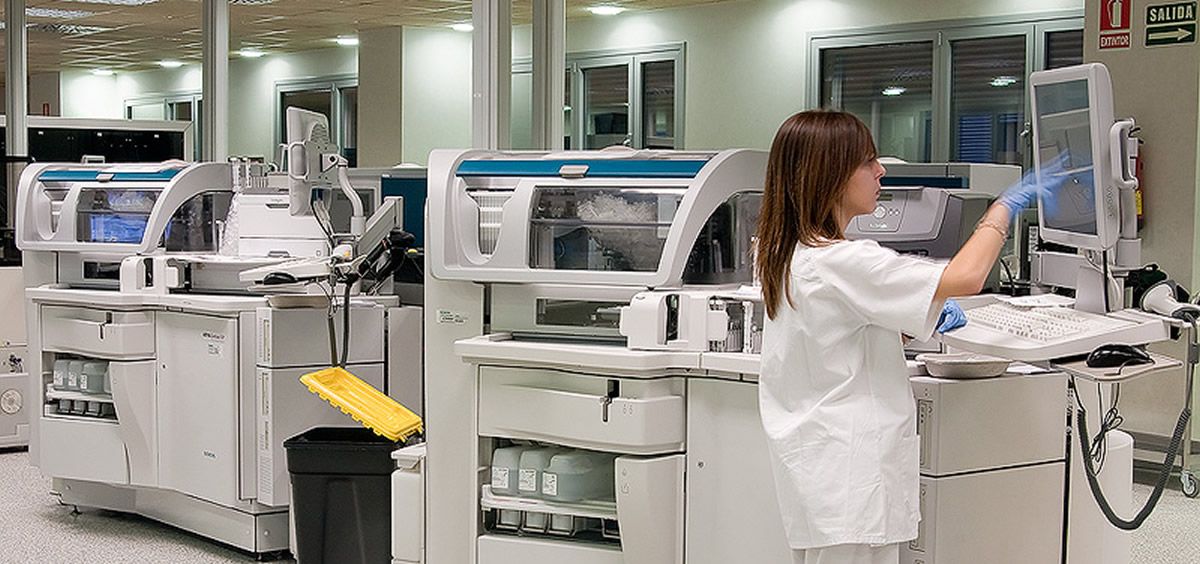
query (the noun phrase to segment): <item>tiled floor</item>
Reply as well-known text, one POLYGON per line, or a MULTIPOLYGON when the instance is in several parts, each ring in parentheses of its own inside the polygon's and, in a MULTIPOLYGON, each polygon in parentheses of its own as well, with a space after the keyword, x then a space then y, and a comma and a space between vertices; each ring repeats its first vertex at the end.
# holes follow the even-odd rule
MULTIPOLYGON (((57 564, 106 563, 206 563, 253 562, 251 556, 144 518, 112 512, 88 510, 76 515, 49 493, 51 483, 28 465, 28 452, 20 450, 0 453, 0 562, 57 564)), ((1187 499, 1177 490, 1167 490, 1155 512, 1133 536, 1133 564, 1182 564, 1200 561, 1200 500, 1187 499)), ((1138 483, 1134 492, 1135 506, 1140 507, 1152 488, 1138 483)))

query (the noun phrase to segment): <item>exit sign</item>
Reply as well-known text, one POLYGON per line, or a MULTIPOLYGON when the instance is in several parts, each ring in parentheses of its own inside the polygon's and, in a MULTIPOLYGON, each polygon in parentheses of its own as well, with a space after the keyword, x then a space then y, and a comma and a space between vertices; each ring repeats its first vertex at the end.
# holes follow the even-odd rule
POLYGON ((1150 47, 1196 43, 1196 17, 1197 1, 1146 6, 1146 23, 1145 46, 1150 47))

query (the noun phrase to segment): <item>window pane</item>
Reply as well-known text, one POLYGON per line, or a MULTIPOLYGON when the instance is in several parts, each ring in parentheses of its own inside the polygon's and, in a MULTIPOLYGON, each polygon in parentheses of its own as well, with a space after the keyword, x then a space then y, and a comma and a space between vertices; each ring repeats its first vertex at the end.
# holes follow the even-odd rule
POLYGON ((1082 64, 1083 60, 1083 30, 1071 30, 1067 31, 1050 32, 1045 34, 1045 69, 1051 69, 1082 64))
POLYGON ((511 76, 510 123, 510 145, 512 149, 521 150, 533 149, 533 107, 533 89, 532 72, 513 72, 511 76))
POLYGON ((348 159, 350 168, 357 166, 357 112, 358 106, 357 87, 345 87, 339 89, 340 101, 340 121, 341 137, 338 143, 341 148, 342 154, 348 159))
POLYGON ((960 40, 951 43, 951 160, 966 162, 989 162, 1019 164, 1025 149, 1019 135, 1024 128, 1025 50, 1026 36, 1015 36, 960 40))
POLYGON ((828 108, 839 109, 855 114, 870 127, 881 155, 897 157, 912 161, 929 161, 931 151, 933 42, 915 42, 855 47, 825 49, 821 51, 821 105, 828 108))
POLYGON ((192 121, 192 105, 191 101, 181 101, 179 102, 172 102, 168 103, 168 114, 169 119, 183 121, 192 121))
POLYGON ((151 102, 153 103, 136 104, 132 104, 127 107, 127 113, 126 117, 129 119, 142 120, 159 120, 163 119, 163 106, 161 102, 151 102))
POLYGON ((675 149, 675 61, 659 61, 642 64, 642 117, 642 148, 665 149, 675 149))
POLYGON ((595 149, 624 144, 628 141, 629 76, 628 65, 620 65, 591 68, 583 70, 585 121, 585 149, 595 149))

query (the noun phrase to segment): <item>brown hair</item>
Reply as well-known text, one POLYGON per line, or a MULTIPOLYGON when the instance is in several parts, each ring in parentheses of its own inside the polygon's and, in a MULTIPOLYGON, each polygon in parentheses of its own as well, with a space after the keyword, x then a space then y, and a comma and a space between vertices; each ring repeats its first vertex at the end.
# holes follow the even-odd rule
POLYGON ((769 153, 762 206, 756 232, 757 273, 761 283, 768 316, 774 320, 784 297, 791 306, 789 273, 793 254, 797 245, 816 246, 844 238, 843 227, 837 220, 836 211, 848 181, 857 168, 878 156, 869 129, 855 116, 846 112, 813 110, 798 113, 785 120, 776 134, 769 153))

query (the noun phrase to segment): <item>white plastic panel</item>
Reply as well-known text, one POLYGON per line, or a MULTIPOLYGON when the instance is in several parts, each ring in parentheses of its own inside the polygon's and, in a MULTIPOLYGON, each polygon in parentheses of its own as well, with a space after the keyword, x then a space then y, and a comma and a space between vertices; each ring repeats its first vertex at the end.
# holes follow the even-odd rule
POLYGON ((43 475, 58 478, 71 478, 120 485, 129 484, 129 472, 125 448, 117 423, 102 421, 89 421, 43 416, 39 423, 39 436, 42 446, 39 450, 40 460, 39 467, 43 475))
POLYGON ((129 462, 129 484, 142 486, 158 486, 158 473, 157 424, 155 363, 151 361, 136 362, 110 362, 108 367, 120 436, 125 445, 129 462))
POLYGON ((220 504, 231 505, 238 503, 237 408, 238 357, 237 320, 203 315, 166 312, 157 317, 159 440, 160 486, 220 504))
POLYGON ((0 267, 0 311, 6 312, 6 322, 0 325, 0 347, 20 346, 26 344, 26 338, 24 318, 24 281, 21 267, 0 267))
POLYGON ((586 449, 633 454, 661 454, 683 450, 686 440, 685 401, 682 379, 676 378, 648 381, 579 375, 540 370, 481 367, 480 372, 479 401, 479 435, 546 441, 586 449))
POLYGON ((152 358, 154 354, 154 314, 150 312, 125 312, 58 306, 43 306, 41 310, 42 332, 42 343, 45 350, 73 353, 101 358, 134 360, 152 358))
POLYGON ((391 514, 391 553, 394 563, 418 564, 423 562, 425 529, 424 492, 425 483, 424 474, 426 451, 426 444, 421 444, 396 450, 392 456, 397 462, 397 469, 392 473, 391 482, 392 507, 391 514))
POLYGON ((751 562, 763 564, 789 564, 792 560, 792 551, 788 545, 780 514, 767 444, 758 409, 758 386, 750 383, 694 379, 689 381, 688 398, 688 418, 686 554, 688 564, 726 564, 732 562, 751 562))
MULTIPOLYGON (((355 427, 360 425, 350 417, 309 391, 299 378, 324 366, 281 369, 258 368, 256 394, 257 470, 257 501, 270 506, 287 506, 290 502, 290 479, 287 469, 284 441, 314 427, 355 427)), ((348 371, 378 389, 384 389, 384 370, 382 364, 348 365, 348 371)))
POLYGON ((1064 440, 1063 419, 1067 404, 1065 375, 1055 374, 1012 376, 974 380, 950 380, 927 377, 912 378, 911 382, 918 407, 918 434, 920 438, 920 470, 922 474, 936 476, 1064 459, 1064 440))
POLYGON ((968 562, 976 564, 1047 563, 1060 561, 1061 552, 1064 464, 1060 462, 1029 467, 991 471, 945 478, 921 478, 920 490, 921 520, 918 538, 901 546, 901 564, 956 564, 968 562))
POLYGON ((678 454, 658 458, 618 457, 615 463, 617 508, 624 564, 682 564, 684 560, 684 483, 685 455, 678 454))
POLYGON ((424 413, 424 386, 422 370, 424 365, 423 326, 423 307, 403 306, 387 310, 387 388, 388 395, 421 417, 424 413))
POLYGON ((545 563, 596 564, 628 564, 631 562, 622 558, 622 551, 618 548, 601 546, 593 544, 493 535, 478 536, 478 564, 522 564, 545 563))
POLYGON ((454 352, 468 362, 483 365, 499 365, 556 368, 632 378, 651 378, 683 373, 690 369, 699 368, 701 356, 699 352, 663 351, 636 351, 618 345, 514 340, 508 334, 489 334, 460 340, 454 343, 454 352))
MULTIPOLYGON (((327 313, 324 308, 280 309, 260 307, 256 312, 258 318, 256 364, 261 367, 281 368, 305 366, 329 366, 330 356, 327 323, 327 313)), ((356 304, 352 300, 349 363, 383 363, 385 358, 384 327, 384 307, 372 304, 368 305, 356 304)), ((342 316, 340 309, 335 318, 335 330, 339 357, 343 340, 342 316)))

